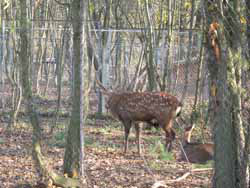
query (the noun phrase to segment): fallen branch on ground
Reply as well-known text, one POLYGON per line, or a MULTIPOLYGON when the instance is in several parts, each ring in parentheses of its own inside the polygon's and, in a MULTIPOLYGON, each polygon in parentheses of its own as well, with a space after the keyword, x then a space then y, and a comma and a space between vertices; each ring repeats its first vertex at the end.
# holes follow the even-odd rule
POLYGON ((192 169, 185 173, 180 177, 174 180, 169 180, 168 183, 172 183, 179 182, 183 180, 193 173, 195 172, 199 172, 210 171, 214 169, 212 168, 200 168, 196 169, 192 169))

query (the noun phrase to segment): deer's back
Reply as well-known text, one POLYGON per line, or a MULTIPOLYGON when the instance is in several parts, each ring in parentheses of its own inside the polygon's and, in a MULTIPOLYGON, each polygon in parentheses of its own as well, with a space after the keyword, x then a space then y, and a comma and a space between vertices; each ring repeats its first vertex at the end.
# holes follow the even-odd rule
POLYGON ((128 92, 124 93, 113 93, 108 100, 107 107, 109 108, 113 115, 114 115, 120 119, 129 119, 135 121, 145 121, 150 120, 154 118, 159 120, 168 114, 172 107, 175 106, 177 107, 181 105, 177 98, 166 93, 156 92, 128 92))

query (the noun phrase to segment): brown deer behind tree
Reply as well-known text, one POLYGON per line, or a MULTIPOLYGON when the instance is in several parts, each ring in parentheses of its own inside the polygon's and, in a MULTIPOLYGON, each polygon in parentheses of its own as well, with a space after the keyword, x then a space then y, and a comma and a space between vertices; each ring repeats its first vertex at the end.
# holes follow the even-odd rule
POLYGON ((205 163, 210 160, 212 160, 214 155, 214 144, 210 143, 194 143, 190 142, 192 132, 195 126, 195 125, 185 128, 183 139, 182 143, 184 151, 182 149, 180 161, 185 161, 193 163, 205 163))

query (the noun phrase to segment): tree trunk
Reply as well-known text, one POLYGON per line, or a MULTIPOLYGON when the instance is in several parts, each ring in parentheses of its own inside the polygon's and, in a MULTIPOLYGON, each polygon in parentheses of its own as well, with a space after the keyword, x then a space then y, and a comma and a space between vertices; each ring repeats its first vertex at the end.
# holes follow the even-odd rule
POLYGON ((148 50, 147 48, 145 49, 149 51, 147 52, 149 53, 145 53, 146 57, 146 61, 148 77, 148 87, 149 91, 154 91, 156 88, 155 70, 154 53, 153 48, 154 50, 154 35, 152 22, 150 14, 151 14, 151 10, 150 9, 152 5, 151 4, 148 0, 146 0, 145 3, 145 7, 147 22, 148 32, 145 32, 148 34, 146 38, 148 50))
POLYGON ((172 8, 173 1, 171 0, 169 0, 168 3, 168 20, 167 24, 168 28, 167 37, 167 41, 166 58, 166 62, 164 62, 164 67, 162 81, 162 86, 161 90, 164 91, 167 89, 168 89, 168 92, 170 92, 171 86, 171 75, 169 75, 170 71, 171 61, 170 59, 171 55, 171 48, 173 44, 172 45, 173 41, 172 39, 173 37, 173 20, 174 12, 172 8), (167 79, 167 83, 166 83, 166 77, 167 79), (166 84, 167 84, 167 87, 166 86, 166 84))
POLYGON ((195 116, 194 118, 195 113, 193 112, 196 112, 196 108, 197 106, 199 93, 203 92, 202 89, 200 82, 201 82, 201 74, 203 66, 204 47, 204 35, 205 25, 203 21, 203 25, 202 27, 203 33, 201 39, 201 44, 199 56, 199 60, 197 70, 197 77, 195 91, 195 96, 193 105, 192 110, 193 113, 191 115, 191 124, 193 123, 195 116))
POLYGON ((49 169, 45 159, 41 151, 41 128, 39 122, 38 116, 36 111, 36 107, 33 102, 32 97, 32 93, 29 70, 27 73, 30 67, 28 51, 28 37, 27 33, 28 27, 27 11, 27 7, 26 0, 19 0, 20 4, 21 13, 20 22, 20 58, 21 68, 20 72, 21 76, 21 81, 23 90, 23 94, 25 101, 26 99, 26 104, 27 114, 29 114, 30 121, 33 128, 32 149, 32 156, 36 165, 38 171, 42 177, 51 178, 54 184, 64 187, 71 187, 80 186, 80 183, 76 180, 59 176, 49 169))
POLYGON ((187 58, 185 62, 185 74, 184 79, 185 77, 184 87, 181 99, 182 102, 185 99, 187 92, 189 76, 190 72, 189 70, 189 66, 191 63, 191 54, 193 42, 193 32, 192 32, 194 17, 194 13, 195 1, 193 0, 191 2, 191 11, 190 15, 191 13, 190 24, 189 29, 190 29, 189 33, 188 46, 187 55, 186 59, 187 58))
POLYGON ((236 0, 226 5, 221 6, 220 1, 217 5, 215 2, 209 2, 205 5, 207 8, 208 21, 207 26, 208 60, 211 79, 211 86, 212 108, 214 112, 212 122, 214 126, 215 156, 215 170, 213 187, 219 188, 224 187, 231 188, 248 188, 249 179, 248 170, 248 161, 246 153, 246 143, 243 126, 242 127, 241 88, 241 46, 240 17, 239 6, 236 0), (220 18, 222 14, 224 17, 220 18), (219 11, 216 7, 219 7, 219 11))
MULTIPOLYGON (((246 20, 248 21, 247 24, 247 29, 246 34, 247 38, 248 50, 248 57, 250 57, 250 22, 249 24, 250 20, 250 1, 246 1, 246 20)), ((250 61, 249 64, 250 66, 250 61)))
POLYGON ((80 74, 81 68, 81 45, 82 35, 83 35, 82 31, 83 25, 82 21, 82 16, 80 15, 81 9, 80 4, 81 0, 73 0, 72 5, 72 19, 73 31, 73 57, 74 75, 74 79, 73 104, 67 138, 64 159, 64 173, 69 175, 71 177, 79 177, 79 173, 81 168, 80 157, 81 150, 80 135, 80 106, 81 86, 80 88, 81 82, 81 78, 80 74))

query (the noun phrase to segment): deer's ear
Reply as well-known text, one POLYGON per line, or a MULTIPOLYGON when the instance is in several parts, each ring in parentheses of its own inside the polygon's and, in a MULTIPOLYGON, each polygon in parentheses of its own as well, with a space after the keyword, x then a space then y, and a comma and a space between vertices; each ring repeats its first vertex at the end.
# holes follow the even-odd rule
POLYGON ((181 114, 182 106, 178 106, 176 110, 176 117, 177 117, 181 114))

